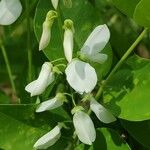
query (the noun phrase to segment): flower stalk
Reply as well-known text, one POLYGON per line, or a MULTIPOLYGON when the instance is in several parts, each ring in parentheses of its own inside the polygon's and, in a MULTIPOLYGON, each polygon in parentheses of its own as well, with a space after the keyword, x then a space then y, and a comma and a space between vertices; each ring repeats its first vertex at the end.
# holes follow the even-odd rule
POLYGON ((9 77, 12 89, 14 95, 16 95, 16 90, 15 83, 14 82, 12 73, 9 61, 6 51, 6 50, 1 40, 0 41, 0 47, 2 51, 2 52, 5 62, 9 77))

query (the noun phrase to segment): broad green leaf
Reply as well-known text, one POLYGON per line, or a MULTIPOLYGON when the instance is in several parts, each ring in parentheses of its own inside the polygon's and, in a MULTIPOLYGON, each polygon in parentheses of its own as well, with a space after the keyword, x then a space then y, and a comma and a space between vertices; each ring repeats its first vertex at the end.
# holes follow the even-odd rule
POLYGON ((93 146, 89 149, 92 150, 101 150, 99 149, 104 150, 130 150, 130 148, 126 142, 125 144, 125 142, 121 137, 115 130, 106 128, 99 128, 97 131, 97 136, 96 140, 93 144, 93 146))
MULTIPOLYGON (((35 107, 35 105, 1 105, 0 108, 0 146, 2 149, 13 150, 34 150, 33 146, 36 141, 43 135, 49 131, 56 125, 58 121, 62 121, 65 119, 64 118, 56 114, 47 112, 38 114, 34 113, 35 107)), ((48 149, 51 150, 56 150, 60 147, 65 148, 67 144, 68 141, 62 138, 56 143, 57 144, 48 149)))
POLYGON ((0 92, 0 104, 9 104, 10 102, 10 98, 2 92, 0 92))
POLYGON ((134 20, 139 24, 145 27, 149 27, 150 29, 150 0, 141 0, 138 4, 135 9, 134 16, 134 20))
POLYGON ((140 0, 113 0, 113 2, 117 8, 121 11, 126 15, 130 17, 133 17, 133 14, 136 6, 140 0))
MULTIPOLYGON (((72 7, 73 8, 69 9, 64 6, 62 1, 60 2, 60 6, 58 11, 59 15, 60 16, 56 19, 52 28, 52 32, 51 41, 47 48, 43 50, 48 59, 51 60, 57 59, 61 57, 64 57, 64 53, 62 44, 63 42, 63 31, 62 27, 64 20, 69 18, 73 20, 75 29, 74 39, 75 43, 74 50, 74 57, 78 56, 77 55, 77 51, 79 51, 89 35, 92 31, 97 25, 103 24, 105 23, 101 20, 102 18, 99 12, 95 11, 95 8, 87 1, 81 1, 77 0, 79 1, 71 1, 73 2, 72 7)), ((46 0, 40 0, 37 7, 34 21, 34 25, 35 33, 37 37, 38 41, 39 41, 42 31, 42 24, 44 21, 46 14, 49 10, 53 9, 50 2, 46 0)), ((111 66, 112 60, 112 53, 111 46, 109 45, 101 52, 108 54, 108 59, 106 63, 102 65, 98 64, 96 64, 96 69, 98 73, 99 79, 106 74, 109 70, 111 66)))
POLYGON ((127 62, 128 66, 126 67, 129 69, 122 69, 117 72, 111 79, 109 82, 104 94, 104 101, 109 109, 117 116, 120 118, 127 120, 136 121, 140 121, 150 119, 150 113, 149 109, 150 103, 149 99, 150 95, 149 88, 150 90, 150 60, 143 59, 139 57, 135 56, 130 58, 127 62))
POLYGON ((150 135, 150 120, 138 122, 134 122, 123 120, 121 120, 122 125, 124 126, 131 136, 135 138, 139 143, 143 144, 143 146, 148 147, 146 148, 150 149, 150 141, 149 143, 150 135))

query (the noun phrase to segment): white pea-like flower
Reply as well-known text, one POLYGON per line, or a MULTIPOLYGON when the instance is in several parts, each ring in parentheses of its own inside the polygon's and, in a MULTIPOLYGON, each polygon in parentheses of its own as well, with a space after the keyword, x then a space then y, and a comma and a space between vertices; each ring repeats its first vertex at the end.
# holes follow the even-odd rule
POLYGON ((56 11, 58 6, 59 1, 60 0, 51 0, 51 2, 53 6, 55 9, 56 11))
POLYGON ((34 145, 34 148, 39 149, 46 149, 51 146, 55 144, 59 139, 61 135, 61 127, 58 125, 49 132, 43 136, 39 139, 38 140, 34 145))
POLYGON ((30 83, 25 87, 25 90, 31 94, 31 96, 39 95, 43 93, 48 86, 54 81, 54 73, 52 71, 52 64, 49 62, 45 62, 42 66, 40 73, 38 78, 30 83))
POLYGON ((43 29, 42 34, 39 45, 39 50, 42 50, 47 47, 50 41, 51 37, 51 29, 49 28, 51 28, 48 22, 45 21, 43 24, 43 29))
POLYGON ((105 107, 100 104, 93 98, 91 98, 90 103, 90 108, 95 114, 99 120, 105 123, 110 123, 116 121, 116 119, 111 112, 106 109, 105 107))
POLYGON ((70 86, 76 91, 81 94, 85 93, 89 93, 93 90, 96 85, 97 81, 97 75, 95 69, 89 64, 79 60, 75 59, 67 66, 67 67, 65 71, 67 78, 67 80, 70 86))
POLYGON ((57 12, 52 10, 48 12, 46 16, 46 18, 43 24, 43 28, 41 38, 39 44, 39 50, 42 50, 47 47, 50 42, 51 36, 51 30, 54 20, 57 16, 57 12))
POLYGON ((87 114, 81 110, 77 110, 74 114, 73 119, 73 123, 75 128, 75 132, 77 135, 80 141, 84 143, 85 144, 92 145, 93 141, 94 142, 96 138, 96 133, 94 125, 91 119, 88 114, 87 114))
POLYGON ((47 110, 51 110, 59 107, 62 105, 63 105, 64 102, 66 102, 66 98, 63 93, 57 93, 55 97, 49 100, 45 101, 40 104, 36 110, 36 112, 42 112, 47 110))
POLYGON ((67 18, 64 22, 64 26, 63 27, 65 30, 64 35, 64 39, 63 43, 64 51, 65 56, 68 62, 70 63, 72 59, 73 47, 73 39, 74 29, 72 20, 68 19, 67 18))
POLYGON ((106 54, 100 53, 104 48, 108 42, 110 37, 110 32, 106 24, 102 25, 100 25, 95 28, 89 36, 81 49, 80 54, 81 58, 84 58, 94 62, 100 63, 104 63, 107 59, 108 56, 106 54))
POLYGON ((0 25, 9 25, 13 23, 17 20, 20 15, 22 11, 22 6, 19 0, 1 0, 0 3, 0 25))

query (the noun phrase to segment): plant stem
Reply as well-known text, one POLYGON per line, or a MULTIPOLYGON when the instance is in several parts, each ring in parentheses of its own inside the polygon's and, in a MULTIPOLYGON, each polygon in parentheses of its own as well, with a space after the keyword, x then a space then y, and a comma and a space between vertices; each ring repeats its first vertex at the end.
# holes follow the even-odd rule
POLYGON ((30 82, 32 79, 32 53, 31 42, 31 38, 30 34, 31 30, 30 25, 30 9, 29 0, 26 0, 26 7, 27 13, 26 11, 27 23, 27 43, 28 57, 28 78, 30 82))
POLYGON ((76 106, 75 99, 74 101, 73 95, 72 95, 68 93, 64 93, 62 94, 67 95, 71 97, 73 105, 76 106))
POLYGON ((62 67, 61 66, 65 68, 67 66, 64 64, 59 64, 54 66, 58 67, 62 67))
POLYGON ((59 5, 57 10, 58 14, 58 25, 60 32, 61 40, 63 40, 63 33, 62 26, 63 28, 61 17, 60 13, 61 14, 60 6, 59 5))
POLYGON ((2 51, 2 52, 5 62, 9 77, 12 89, 14 95, 16 95, 16 90, 15 83, 14 82, 12 73, 10 65, 6 51, 6 50, 1 40, 0 42, 0 47, 2 51))
POLYGON ((53 63, 60 61, 65 60, 65 58, 61 58, 57 59, 50 62, 53 63))
POLYGON ((106 85, 108 81, 116 71, 122 64, 125 60, 131 53, 141 40, 142 40, 148 29, 146 27, 143 31, 138 37, 135 41, 131 46, 122 57, 120 60, 112 70, 106 79, 107 80, 104 80, 99 88, 99 89, 95 97, 97 100, 99 99, 102 93, 104 88, 106 85))
MULTIPOLYGON (((16 26, 12 27, 12 31, 11 35, 17 30, 20 25, 24 20, 25 18, 26 20, 26 15, 27 13, 31 13, 37 4, 38 0, 34 0, 30 5, 30 9, 27 10, 27 9, 23 12, 19 19, 19 21, 18 19, 15 23, 15 25, 16 26), (28 11, 30 12, 27 12, 28 11)), ((28 0, 26 0, 26 1, 27 1, 28 0)))

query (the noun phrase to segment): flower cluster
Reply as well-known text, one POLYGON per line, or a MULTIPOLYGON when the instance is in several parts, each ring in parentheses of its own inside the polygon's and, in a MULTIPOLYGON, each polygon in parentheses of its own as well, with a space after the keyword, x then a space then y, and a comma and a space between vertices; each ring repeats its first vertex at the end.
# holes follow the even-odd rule
MULTIPOLYGON (((108 59, 107 55, 102 53, 102 51, 108 42, 110 37, 110 33, 107 25, 100 25, 95 28, 91 33, 83 45, 83 46, 79 52, 79 58, 73 58, 74 40, 74 36, 75 30, 73 21, 69 19, 66 19, 63 26, 64 32, 63 46, 64 50, 64 55, 67 61, 68 62, 64 72, 66 76, 66 79, 69 85, 74 89, 75 93, 79 93, 79 97, 82 97, 81 101, 83 102, 88 101, 89 105, 89 110, 93 112, 101 122, 108 123, 115 121, 116 119, 109 110, 96 101, 92 92, 97 84, 97 75, 95 69, 89 62, 100 63, 104 63, 108 59)), ((78 136, 79 140, 85 144, 91 145, 95 141, 96 137, 96 133, 93 121, 85 108, 79 104, 76 104, 72 96, 71 96, 74 106, 71 111, 73 118, 73 122, 75 129, 75 134, 78 136)), ((42 94, 47 88, 55 79, 55 73, 60 73, 60 72, 56 65, 55 67, 52 62, 45 62, 42 66, 40 73, 37 79, 28 84, 24 89, 32 95, 30 96, 34 96, 42 94)), ((40 41, 39 46, 39 50, 43 50, 49 45, 51 36, 51 31, 54 20, 58 17, 57 12, 58 11, 51 10, 47 14, 45 20, 43 24, 43 30, 40 41)), ((58 125, 49 132, 43 136, 35 143, 34 147, 38 149, 45 149, 54 144, 60 138, 61 134, 61 128, 65 126, 64 123, 58 123, 58 125)), ((66 95, 71 95, 71 94, 58 91, 56 94, 56 96, 39 104, 36 110, 37 113, 57 108, 63 105, 64 102, 69 103, 67 99, 66 95)), ((58 4, 58 0, 52 0, 52 3, 55 9, 57 10, 58 4)))

